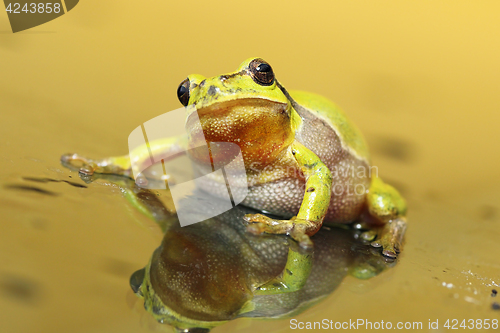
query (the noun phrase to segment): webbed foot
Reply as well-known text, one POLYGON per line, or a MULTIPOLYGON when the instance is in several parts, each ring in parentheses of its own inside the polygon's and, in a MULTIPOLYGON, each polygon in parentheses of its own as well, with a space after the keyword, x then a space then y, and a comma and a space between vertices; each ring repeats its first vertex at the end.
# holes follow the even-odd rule
POLYGON ((403 239, 407 226, 405 218, 401 217, 390 221, 386 223, 382 230, 377 239, 371 242, 372 247, 382 247, 382 254, 387 257, 392 258, 396 258, 399 253, 402 246, 403 239))
POLYGON ((130 159, 128 155, 116 157, 112 157, 96 160, 86 158, 75 153, 76 154, 66 154, 61 156, 61 162, 69 167, 75 168, 79 169, 79 173, 86 176, 90 176, 95 173, 112 174, 129 176, 131 170, 130 159))
POLYGON ((261 214, 248 214, 244 216, 244 220, 250 224, 247 227, 247 231, 256 234, 268 233, 273 234, 284 234, 288 235, 298 243, 303 248, 312 248, 313 244, 308 235, 312 235, 322 226, 309 221, 295 218, 295 217, 289 220, 284 220, 274 219, 261 214))

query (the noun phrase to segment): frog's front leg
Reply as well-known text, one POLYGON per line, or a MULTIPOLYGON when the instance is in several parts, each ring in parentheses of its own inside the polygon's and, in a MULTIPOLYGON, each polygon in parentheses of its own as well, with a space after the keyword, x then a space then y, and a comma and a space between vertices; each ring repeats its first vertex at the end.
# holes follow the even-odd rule
POLYGON ((245 216, 245 220, 251 223, 248 228, 249 231, 256 234, 264 232, 276 234, 288 234, 304 248, 311 247, 312 243, 308 237, 317 232, 320 228, 329 206, 331 194, 331 189, 332 179, 330 171, 326 166, 314 153, 295 140, 291 147, 291 151, 302 171, 306 179, 306 183, 304 197, 297 216, 289 220, 280 220, 270 218, 261 214, 249 214, 245 216))
POLYGON ((96 173, 122 175, 130 177, 139 175, 146 165, 151 165, 152 163, 170 159, 179 155, 185 153, 186 139, 183 137, 170 137, 172 138, 159 139, 138 147, 133 150, 129 154, 121 156, 110 157, 102 159, 92 159, 81 156, 77 154, 66 154, 61 157, 61 163, 75 167, 79 167, 79 172, 84 175, 89 176, 96 173), (134 160, 132 162, 129 156, 133 156, 134 160))
MULTIPOLYGON (((251 223, 248 228, 251 233, 260 233, 264 232, 278 234, 288 234, 299 243, 300 247, 312 249, 312 241, 308 238, 319 230, 328 209, 330 200, 332 179, 330 171, 315 154, 295 140, 291 147, 291 151, 306 178, 306 184, 304 198, 297 216, 289 220, 282 220, 272 219, 261 214, 249 214, 245 216, 245 220, 251 223)), ((312 255, 308 253, 301 253, 305 250, 294 249, 290 246, 287 262, 281 275, 261 286, 256 290, 256 294, 275 294, 300 290, 306 282, 312 267, 312 255)))
POLYGON ((285 268, 281 274, 260 286, 254 291, 254 294, 259 295, 281 294, 282 293, 298 291, 304 286, 311 271, 313 263, 312 249, 305 250, 305 254, 303 249, 298 249, 295 244, 290 244, 287 260, 285 268))
POLYGON ((377 220, 384 223, 378 238, 371 243, 373 247, 382 247, 384 256, 395 258, 401 249, 403 238, 407 226, 405 217, 407 208, 405 201, 396 189, 389 185, 384 183, 381 179, 375 176, 372 180, 367 196, 368 213, 377 220))

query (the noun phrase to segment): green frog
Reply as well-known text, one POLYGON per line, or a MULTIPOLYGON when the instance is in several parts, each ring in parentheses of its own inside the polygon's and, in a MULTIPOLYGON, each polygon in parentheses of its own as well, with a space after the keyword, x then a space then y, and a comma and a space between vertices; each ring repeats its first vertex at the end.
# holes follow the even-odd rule
MULTIPOLYGON (((383 257, 353 237, 356 231, 338 227, 323 228, 314 235, 313 264, 307 281, 301 289, 293 293, 258 295, 257 288, 279 274, 286 264, 289 248, 287 240, 277 235, 261 237, 247 233, 241 221, 244 214, 255 213, 250 209, 240 205, 216 217, 181 228, 175 218, 164 223, 165 236, 161 244, 153 254, 146 267, 133 274, 130 280, 131 287, 138 296, 144 299, 144 308, 160 323, 173 325, 177 332, 206 332, 228 321, 243 317, 265 319, 283 319, 295 316, 323 300, 336 289, 348 274, 361 279, 368 279, 379 274, 396 263, 383 257)), ((156 195, 142 190, 137 198, 146 208, 159 199, 156 195)))
MULTIPOLYGON (((400 250, 406 227, 406 203, 396 189, 382 181, 371 166, 367 145, 361 133, 340 108, 329 100, 316 94, 299 91, 287 91, 277 79, 270 64, 260 58, 251 58, 244 61, 235 72, 208 78, 198 75, 189 75, 178 87, 177 94, 180 102, 188 111, 186 124, 187 136, 153 141, 133 152, 136 159, 149 159, 151 154, 170 154, 192 152, 202 138, 208 142, 226 142, 238 145, 242 152, 248 186, 248 194, 242 203, 263 213, 245 215, 244 219, 248 224, 248 230, 253 233, 287 234, 304 248, 313 246, 310 238, 325 224, 349 223, 359 221, 377 227, 378 232, 364 235, 374 247, 382 247, 383 256, 395 258, 400 250)), ((282 274, 261 287, 261 293, 279 293, 298 290, 303 286, 311 266, 311 258, 290 250, 286 267, 282 274)), ((84 164, 80 171, 84 174, 105 173, 135 175, 129 155, 93 160, 69 153, 61 158, 65 162, 79 160, 84 164)), ((202 190, 216 194, 220 180, 214 178, 212 184, 207 184, 202 190)), ((190 157, 196 163, 206 163, 201 156, 192 153, 190 157)))

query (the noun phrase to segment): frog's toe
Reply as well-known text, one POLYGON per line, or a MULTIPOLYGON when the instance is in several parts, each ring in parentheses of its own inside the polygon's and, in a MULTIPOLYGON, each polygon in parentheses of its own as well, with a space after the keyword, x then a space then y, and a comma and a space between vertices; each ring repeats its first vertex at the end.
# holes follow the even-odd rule
POLYGON ((76 154, 66 154, 61 156, 61 162, 65 165, 73 169, 78 169, 80 174, 88 176, 93 175, 97 168, 97 164, 91 160, 79 155, 75 153, 76 154))
POLYGON ((269 224, 273 219, 261 214, 246 214, 243 218, 246 222, 251 223, 264 223, 269 224))
POLYGON ((391 221, 386 224, 383 230, 380 238, 370 243, 374 247, 382 247, 382 254, 387 257, 392 258, 396 258, 400 252, 402 245, 404 234, 406 230, 406 220, 403 218, 398 218, 391 221))
POLYGON ((373 247, 378 248, 382 247, 382 253, 385 257, 392 258, 396 258, 399 252, 400 251, 396 251, 395 246, 389 242, 388 242, 382 238, 382 239, 374 241, 371 244, 373 247))
POLYGON ((312 249, 313 247, 313 243, 309 236, 307 234, 303 233, 291 233, 290 235, 294 240, 298 242, 299 246, 304 249, 312 249))
POLYGON ((254 224, 257 225, 252 229, 256 231, 259 229, 260 233, 265 232, 275 234, 290 234, 294 227, 294 221, 273 219, 262 214, 248 214, 244 216, 244 220, 249 223, 251 223, 250 226, 254 224))
POLYGON ((77 163, 83 164, 87 164, 89 160, 75 153, 71 154, 70 152, 69 154, 65 154, 61 156, 61 162, 72 166, 76 166, 77 163))
POLYGON ((283 230, 280 230, 279 226, 280 224, 280 220, 273 219, 261 214, 246 214, 243 219, 248 223, 247 230, 254 234, 260 234, 265 232, 270 233, 276 233, 280 234, 287 232, 283 230))
POLYGON ((290 220, 283 220, 273 219, 261 214, 248 214, 243 217, 246 222, 250 223, 247 227, 247 231, 248 231, 254 234, 268 233, 275 234, 286 234, 299 243, 300 247, 305 248, 311 248, 313 244, 308 235, 311 228, 312 223, 308 221, 294 218, 290 220))
POLYGON ((77 169, 81 175, 90 176, 96 173, 101 173, 121 175, 130 175, 130 160, 128 156, 111 157, 97 160, 86 158, 77 154, 66 154, 61 157, 61 162, 68 167, 72 169, 77 169))
POLYGON ((265 225, 261 223, 255 222, 251 222, 253 223, 248 224, 246 228, 247 232, 248 232, 255 235, 259 235, 265 232, 265 225))
POLYGON ((361 239, 368 242, 372 241, 377 237, 377 233, 376 230, 367 230, 369 231, 362 232, 360 236, 361 239))

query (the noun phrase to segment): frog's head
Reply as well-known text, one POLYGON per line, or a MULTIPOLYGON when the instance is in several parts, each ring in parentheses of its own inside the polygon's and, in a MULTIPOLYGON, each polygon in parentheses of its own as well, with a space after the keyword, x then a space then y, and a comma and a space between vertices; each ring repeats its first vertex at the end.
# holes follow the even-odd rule
POLYGON ((272 160, 286 147, 294 140, 294 117, 291 104, 283 88, 277 81, 271 66, 261 58, 250 58, 243 62, 235 72, 209 78, 198 75, 189 75, 179 86, 177 92, 180 103, 197 111, 198 118, 193 116, 195 111, 189 115, 186 124, 186 128, 195 142, 203 132, 206 142, 231 142, 240 146, 245 162, 259 161, 263 165, 272 160))

